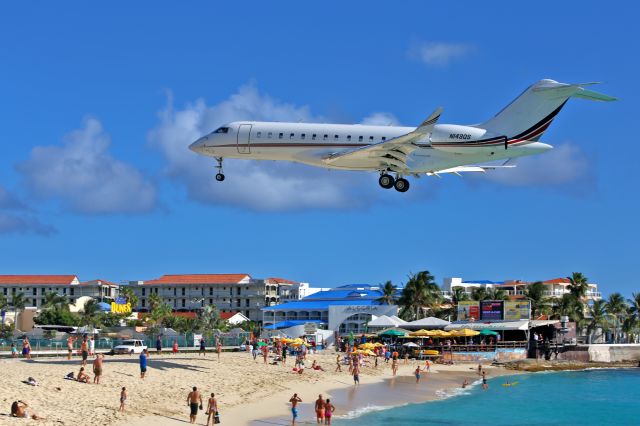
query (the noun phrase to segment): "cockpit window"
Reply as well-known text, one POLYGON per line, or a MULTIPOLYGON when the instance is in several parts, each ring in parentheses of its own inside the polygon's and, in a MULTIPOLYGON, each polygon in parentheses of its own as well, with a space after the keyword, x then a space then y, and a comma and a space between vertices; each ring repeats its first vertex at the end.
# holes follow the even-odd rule
POLYGON ((214 131, 214 133, 220 133, 225 134, 229 132, 229 127, 221 127, 214 131))

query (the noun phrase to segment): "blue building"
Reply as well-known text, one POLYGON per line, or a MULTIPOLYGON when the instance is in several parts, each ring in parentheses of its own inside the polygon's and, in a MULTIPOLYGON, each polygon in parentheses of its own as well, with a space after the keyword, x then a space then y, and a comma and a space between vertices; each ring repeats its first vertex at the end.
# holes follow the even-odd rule
POLYGON ((382 305, 377 301, 383 294, 380 287, 363 284, 349 284, 325 291, 318 292, 299 300, 262 308, 263 318, 263 326, 268 329, 283 329, 314 322, 320 328, 337 331, 341 334, 362 333, 366 331, 366 324, 374 318, 383 315, 397 315, 399 308, 395 305, 382 305))

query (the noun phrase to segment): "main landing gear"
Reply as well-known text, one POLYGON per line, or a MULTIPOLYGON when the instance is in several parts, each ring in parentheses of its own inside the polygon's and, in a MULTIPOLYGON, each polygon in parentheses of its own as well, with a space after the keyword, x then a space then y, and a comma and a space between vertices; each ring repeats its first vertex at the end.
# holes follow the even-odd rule
POLYGON ((221 182, 225 180, 225 176, 223 173, 223 157, 215 157, 217 164, 216 168, 218 172, 215 176, 216 181, 221 182))
POLYGON ((401 177, 395 178, 386 172, 382 172, 379 179, 379 184, 382 188, 389 189, 393 187, 399 192, 407 192, 410 186, 409 181, 401 177))

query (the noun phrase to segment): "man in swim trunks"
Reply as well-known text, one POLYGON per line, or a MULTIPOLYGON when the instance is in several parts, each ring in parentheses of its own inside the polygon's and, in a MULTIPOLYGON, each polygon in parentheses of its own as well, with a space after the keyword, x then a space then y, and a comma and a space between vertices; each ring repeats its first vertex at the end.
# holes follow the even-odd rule
POLYGON ((298 402, 302 402, 302 399, 298 397, 297 393, 295 393, 289 401, 292 405, 291 409, 292 415, 292 426, 295 426, 296 420, 298 416, 298 410, 297 406, 298 402))
POLYGON ((68 360, 71 360, 72 355, 73 351, 73 345, 74 343, 77 339, 75 337, 71 336, 67 339, 68 353, 68 360))
POLYGON ((321 393, 318 398, 315 402, 315 409, 317 421, 318 424, 322 424, 324 420, 325 414, 325 401, 322 396, 321 393))
POLYGON ((360 370, 358 364, 356 363, 353 368, 352 371, 354 383, 354 385, 359 385, 359 374, 360 370))
POLYGON ((101 354, 97 354, 95 359, 93 363, 94 380, 94 384, 99 384, 103 369, 103 355, 101 354))
POLYGON ((421 369, 419 365, 414 372, 414 374, 416 378, 416 384, 419 383, 421 376, 421 369))
POLYGON ((82 364, 83 367, 87 364, 87 360, 89 351, 87 338, 85 335, 81 343, 82 364))
POLYGON ((199 408, 201 408, 203 403, 201 394, 200 393, 194 385, 192 392, 188 393, 187 402, 190 408, 190 423, 195 423, 197 414, 199 408))
POLYGON ((206 345, 204 337, 200 339, 200 342, 199 355, 202 354, 200 355, 206 356, 206 345))
POLYGON ((486 371, 482 371, 482 386, 483 390, 489 389, 488 388, 488 387, 486 375, 486 371))
POLYGON ((139 360, 140 366, 140 371, 141 373, 140 378, 144 380, 147 369, 147 360, 148 352, 149 351, 145 350, 140 354, 139 360))

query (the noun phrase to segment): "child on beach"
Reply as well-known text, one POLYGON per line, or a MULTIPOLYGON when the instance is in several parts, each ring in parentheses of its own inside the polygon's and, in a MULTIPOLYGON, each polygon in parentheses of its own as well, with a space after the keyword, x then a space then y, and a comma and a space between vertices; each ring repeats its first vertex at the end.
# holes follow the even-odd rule
POLYGON ((12 358, 16 358, 18 355, 17 347, 16 347, 15 343, 12 343, 11 346, 11 354, 12 358))
POLYGON ((127 394, 126 387, 122 387, 122 389, 120 395, 120 404, 119 411, 124 412, 125 410, 125 402, 126 404, 127 394))
POLYGON ((176 340, 174 340, 173 343, 172 348, 172 352, 174 355, 178 353, 178 348, 179 350, 178 344, 176 340))

